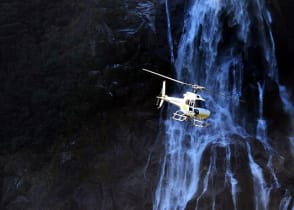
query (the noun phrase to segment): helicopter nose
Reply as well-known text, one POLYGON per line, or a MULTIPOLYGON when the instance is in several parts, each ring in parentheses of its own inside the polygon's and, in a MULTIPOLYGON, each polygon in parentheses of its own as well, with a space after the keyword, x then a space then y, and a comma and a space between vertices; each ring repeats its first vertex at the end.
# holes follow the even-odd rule
POLYGON ((199 109, 198 113, 199 111, 198 118, 203 119, 207 119, 210 115, 211 114, 209 110, 201 108, 202 109, 199 109))

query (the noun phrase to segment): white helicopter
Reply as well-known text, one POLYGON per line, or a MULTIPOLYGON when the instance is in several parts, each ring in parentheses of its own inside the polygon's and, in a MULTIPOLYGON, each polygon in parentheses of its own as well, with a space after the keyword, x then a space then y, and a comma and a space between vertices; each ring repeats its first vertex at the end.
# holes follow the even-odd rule
POLYGON ((181 122, 190 120, 194 126, 201 127, 207 127, 209 124, 204 120, 208 119, 211 113, 205 106, 205 100, 197 92, 206 88, 195 84, 191 84, 183 82, 149 70, 143 68, 142 70, 156 75, 170 80, 184 85, 191 86, 194 92, 187 92, 183 94, 183 98, 169 97, 166 93, 166 83, 164 80, 163 83, 162 88, 159 96, 157 96, 158 100, 158 108, 162 107, 164 101, 168 102, 177 106, 180 109, 173 113, 172 118, 173 119, 181 122))

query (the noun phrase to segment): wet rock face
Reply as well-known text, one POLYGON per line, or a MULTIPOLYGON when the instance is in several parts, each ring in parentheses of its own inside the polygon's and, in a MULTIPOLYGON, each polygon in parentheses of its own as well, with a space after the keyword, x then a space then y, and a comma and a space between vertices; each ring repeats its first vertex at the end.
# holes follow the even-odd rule
MULTIPOLYGON (((131 75, 132 70, 137 71, 144 65, 161 63, 151 54, 157 45, 155 29, 156 4, 151 1, 96 1, 71 2, 69 1, 49 2, 35 1, 31 0, 26 2, 14 1, 1 3, 2 12, 0 32, 1 52, 1 67, 3 71, 0 76, 4 82, 0 85, 4 92, 0 98, 6 103, 1 103, 1 113, 3 120, 3 138, 8 142, 13 138, 18 147, 31 142, 35 138, 53 135, 57 132, 62 133, 66 130, 71 130, 73 125, 77 126, 79 119, 83 116, 87 118, 92 113, 99 111, 100 105, 98 98, 102 101, 111 101, 111 90, 115 89, 118 93, 122 87, 128 96, 127 88, 131 89, 130 85, 125 85, 134 81, 138 83, 143 81, 138 79, 141 75, 137 74, 131 75), (122 81, 115 81, 119 74, 122 81), (37 130, 35 124, 42 124, 37 130), (120 73, 121 68, 126 72, 120 73)), ((10 145, 13 151, 15 146, 10 145)))
POLYGON ((294 4, 292 1, 286 0, 281 1, 272 1, 273 21, 274 35, 276 42, 276 52, 280 73, 280 77, 284 84, 293 90, 293 61, 294 49, 293 51, 294 39, 293 41, 294 30, 292 18, 293 14, 294 4))

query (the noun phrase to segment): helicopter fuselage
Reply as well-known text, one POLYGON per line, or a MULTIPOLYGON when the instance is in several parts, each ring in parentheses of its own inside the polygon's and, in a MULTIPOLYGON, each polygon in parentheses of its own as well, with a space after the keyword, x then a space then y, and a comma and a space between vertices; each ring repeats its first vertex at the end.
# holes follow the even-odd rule
POLYGON ((174 105, 178 107, 181 112, 186 116, 190 118, 201 120, 205 120, 206 119, 210 116, 210 112, 209 110, 205 108, 205 100, 198 94, 190 92, 186 92, 184 95, 184 98, 171 97, 166 95, 159 96, 156 98, 158 98, 174 105))

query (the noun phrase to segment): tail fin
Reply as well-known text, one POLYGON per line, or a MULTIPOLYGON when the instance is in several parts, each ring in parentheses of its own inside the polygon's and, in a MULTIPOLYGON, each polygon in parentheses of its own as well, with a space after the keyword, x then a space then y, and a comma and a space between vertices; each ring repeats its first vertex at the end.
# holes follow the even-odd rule
POLYGON ((162 88, 160 93, 158 97, 157 95, 157 107, 158 109, 162 107, 164 100, 165 95, 166 97, 165 93, 166 89, 166 83, 167 82, 163 81, 162 88))

